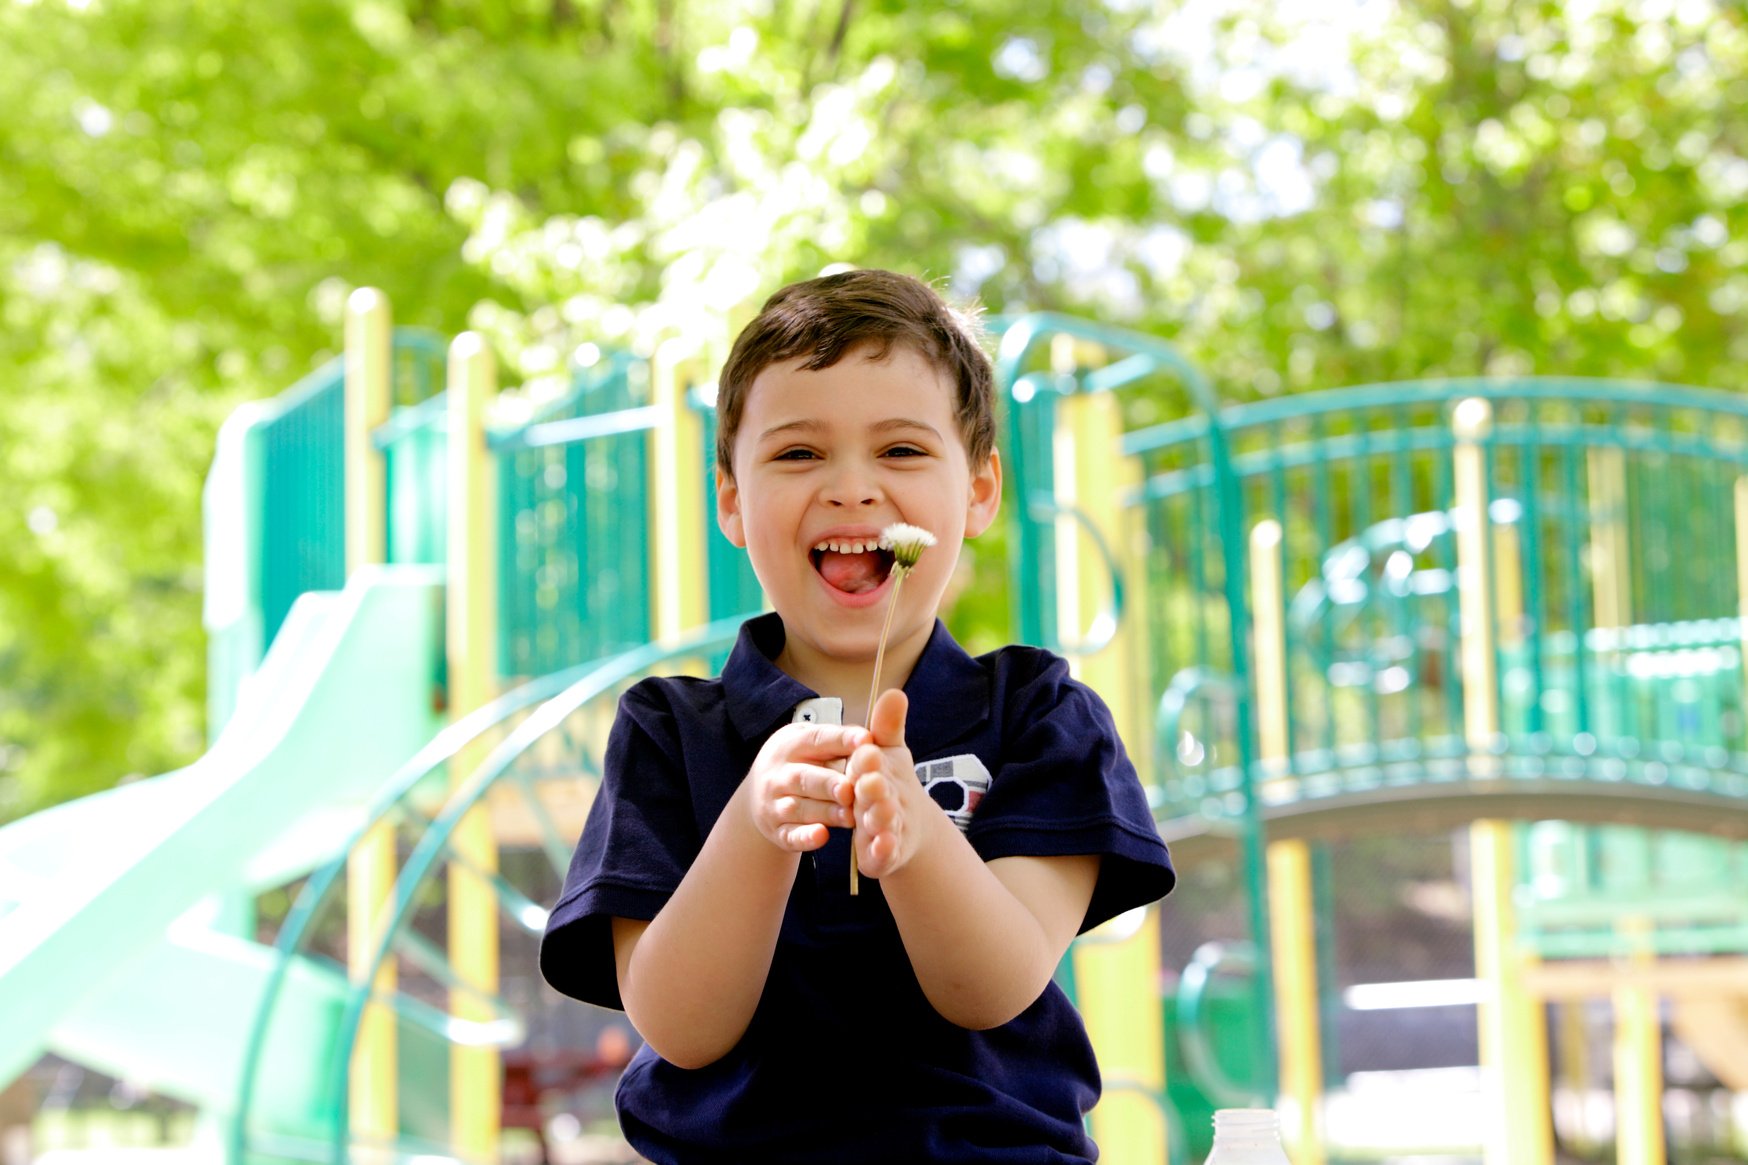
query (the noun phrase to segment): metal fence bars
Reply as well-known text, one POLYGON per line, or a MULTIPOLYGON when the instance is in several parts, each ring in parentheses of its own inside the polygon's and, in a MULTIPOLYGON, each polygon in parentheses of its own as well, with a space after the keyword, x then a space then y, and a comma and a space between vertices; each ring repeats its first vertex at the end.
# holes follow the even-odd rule
POLYGON ((534 680, 445 729, 394 777, 385 796, 342 853, 306 880, 277 938, 274 966, 258 1013, 239 1090, 230 1159, 250 1163, 407 1159, 422 1154, 465 1160, 451 1128, 450 1063, 473 1048, 508 1049, 530 1044, 584 1043, 606 1020, 581 1004, 555 1003, 533 976, 547 903, 556 896, 600 773, 599 765, 619 697, 633 682, 649 674, 714 674, 738 632, 739 618, 708 625, 675 646, 651 645, 534 680), (348 855, 386 826, 397 838, 395 886, 361 973, 348 973, 345 874, 348 855), (447 902, 459 883, 481 887, 494 905, 506 976, 497 991, 481 995, 455 967, 449 945, 447 902), (375 1132, 352 1114, 360 1031, 374 1016, 387 1020, 396 1106, 375 1132), (472 863, 456 837, 465 819, 484 814, 500 849, 496 870, 472 863), (448 771, 459 757, 489 748, 478 767, 457 777, 448 771))

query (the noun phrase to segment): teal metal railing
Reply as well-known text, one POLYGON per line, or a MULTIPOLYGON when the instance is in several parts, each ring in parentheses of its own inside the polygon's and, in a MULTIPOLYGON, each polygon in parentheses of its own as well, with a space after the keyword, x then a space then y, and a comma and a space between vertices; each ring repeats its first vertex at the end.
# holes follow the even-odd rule
POLYGON ((274 415, 260 424, 252 435, 261 467, 260 604, 263 632, 262 651, 270 644, 295 599, 307 590, 338 589, 345 580, 344 512, 343 370, 338 358, 299 382, 273 402, 274 415))
MULTIPOLYGON (((1497 622, 1500 693, 1506 730, 1496 747, 1510 771, 1545 772, 1555 757, 1586 765, 1612 758, 1654 784, 1663 777, 1639 764, 1649 742, 1669 760, 1702 761, 1680 720, 1634 714, 1627 676, 1647 667, 1631 631, 1606 642, 1597 626, 1597 563, 1605 545, 1618 545, 1632 626, 1658 627, 1653 619, 1736 609, 1733 481, 1748 468, 1748 408, 1726 395, 1611 383, 1543 380, 1374 386, 1229 409, 1219 419, 1233 444, 1232 470, 1246 526, 1267 515, 1283 522, 1281 566, 1288 583, 1289 753, 1296 797, 1379 789, 1394 781, 1460 777, 1470 751, 1462 733, 1463 679, 1457 667, 1457 599, 1449 410, 1457 399, 1478 395, 1493 402, 1498 420, 1487 443, 1492 529, 1516 548, 1488 583, 1505 611, 1497 622), (1618 458, 1630 505, 1603 515, 1590 482, 1611 469, 1618 458), (1619 527, 1609 541, 1598 536, 1605 524, 1619 527)), ((1124 447, 1147 462, 1147 482, 1133 502, 1151 514, 1161 576, 1187 570, 1193 591, 1207 591, 1194 543, 1209 539, 1200 513, 1214 478, 1199 453, 1197 425, 1181 423, 1131 434, 1124 447)), ((1166 816, 1224 812, 1205 798, 1211 781, 1236 785, 1236 773, 1216 774, 1215 739, 1162 741, 1162 754, 1180 759, 1163 777, 1159 797, 1166 816)), ((1713 722, 1734 725, 1731 737, 1705 747, 1742 751, 1741 724, 1720 710, 1713 722)), ((1183 663, 1201 663, 1205 636, 1195 634, 1183 663)), ((1183 652, 1182 636, 1157 641, 1154 653, 1183 652)), ((1718 791, 1733 796, 1735 782, 1720 777, 1718 791)))
POLYGON ((506 676, 536 676, 643 644, 652 637, 649 534, 650 497, 648 438, 659 417, 648 403, 648 365, 620 353, 578 373, 571 394, 550 405, 524 426, 492 433, 487 441, 498 462, 498 548, 499 672, 506 676))
MULTIPOLYGON (((273 400, 251 434, 260 466, 260 605, 264 637, 261 646, 264 653, 296 598, 306 591, 339 589, 345 581, 344 494, 344 362, 337 357, 273 400)), ((414 328, 395 331, 391 347, 392 393, 396 409, 415 408, 441 390, 444 354, 440 337, 414 328)), ((428 496, 441 499, 442 489, 428 496)))
POLYGON ((448 1064, 456 1047, 514 1047, 530 1036, 532 991, 468 992, 446 952, 446 887, 452 873, 487 881, 498 907, 504 966, 532 970, 549 903, 561 883, 599 768, 618 699, 626 687, 648 674, 715 673, 738 632, 738 617, 708 625, 674 646, 651 645, 534 680, 446 729, 391 779, 381 800, 338 856, 307 879, 277 939, 275 960, 254 1027, 240 1087, 231 1147, 232 1160, 253 1165, 322 1161, 340 1165, 375 1150, 402 1161, 426 1153, 457 1161, 448 1126, 448 1064), (401 1081, 398 1135, 388 1144, 355 1140, 349 1126, 348 1076, 362 1015, 372 1002, 394 1016, 401 1081), (384 824, 397 836, 398 876, 367 976, 348 976, 345 957, 346 856, 384 824), (476 807, 494 814, 501 852, 498 871, 483 871, 454 847, 455 828, 476 807), (467 994, 493 1018, 465 1022, 451 1013, 455 992, 467 994), (490 746, 485 760, 471 773, 453 771, 463 751, 490 746), (376 969, 392 966, 395 988, 383 991, 376 969))
MULTIPOLYGON (((1484 815, 1580 820, 1519 827, 1525 944, 1554 956, 1623 950, 1609 898, 1655 918, 1654 950, 1700 953, 1746 949, 1743 843, 1672 831, 1597 825, 1608 818, 1748 835, 1748 750, 1737 592, 1736 482, 1748 474, 1748 401, 1700 388, 1567 378, 1404 382, 1224 407, 1164 344, 1075 321, 1039 317, 1011 321, 1001 346, 1018 636, 1075 654, 1079 629, 1056 626, 1054 558, 1062 507, 1050 467, 1060 402, 1077 393, 1120 390, 1126 426, 1120 453, 1135 460, 1141 483, 1122 500, 1122 535, 1136 565, 1110 589, 1127 597, 1114 614, 1145 642, 1130 693, 1158 710, 1155 740, 1129 742, 1147 756, 1154 807, 1169 837, 1230 833, 1244 843, 1245 893, 1253 934, 1266 934, 1260 856, 1268 821, 1327 816, 1324 834, 1372 830, 1387 820, 1453 825, 1484 815), (1465 734, 1452 408, 1469 396, 1490 402, 1493 426, 1482 442, 1495 568, 1490 578, 1500 733, 1477 750, 1465 734), (1246 556, 1248 533, 1264 517, 1282 524, 1276 564, 1285 582, 1287 760, 1266 768, 1255 763, 1250 656, 1258 611, 1246 556)), ((1251 997, 1266 1029, 1266 948, 1251 997)))

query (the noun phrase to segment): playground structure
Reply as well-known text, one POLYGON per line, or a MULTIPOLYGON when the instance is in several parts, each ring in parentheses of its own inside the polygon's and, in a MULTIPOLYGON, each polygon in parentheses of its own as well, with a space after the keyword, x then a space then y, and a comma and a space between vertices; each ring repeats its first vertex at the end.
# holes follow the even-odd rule
MULTIPOLYGON (((1659 1007, 1730 1088, 1748 1087, 1748 752, 1739 596, 1748 592, 1748 404, 1701 390, 1548 379, 1390 385, 1228 407, 1167 344, 1070 319, 1036 314, 1001 324, 1013 636, 1064 650, 1114 707, 1180 868, 1237 853, 1250 942, 1236 1026, 1222 1029, 1203 966, 1160 1001, 1160 910, 1115 921, 1078 942, 1062 976, 1087 1017, 1108 1082, 1094 1130, 1113 1162, 1199 1160, 1205 1107, 1247 1093, 1284 1103, 1299 1165, 1326 1154, 1328 905, 1315 876, 1320 843, 1364 833, 1469 830, 1489 1165, 1552 1162, 1547 1000, 1612 999, 1618 1159, 1640 1165, 1663 1161, 1659 1007), (1223 1080, 1210 1045, 1248 1043, 1246 1079, 1223 1080), (1142 402, 1176 419, 1141 425, 1142 402)), ((392 336, 382 298, 354 296, 344 361, 226 425, 208 489, 213 750, 188 770, 76 802, 0 831, 0 1078, 50 1050, 200 1105, 214 1155, 241 1162, 496 1158, 504 1050, 537 1056, 591 1040, 602 1019, 544 994, 532 978, 534 946, 579 828, 619 692, 649 673, 715 668, 760 596, 743 558, 711 529, 709 355, 669 342, 649 361, 605 354, 576 372, 571 392, 513 420, 493 418, 493 364, 478 337, 392 336), (296 891, 282 917, 257 905, 280 886, 296 891)))

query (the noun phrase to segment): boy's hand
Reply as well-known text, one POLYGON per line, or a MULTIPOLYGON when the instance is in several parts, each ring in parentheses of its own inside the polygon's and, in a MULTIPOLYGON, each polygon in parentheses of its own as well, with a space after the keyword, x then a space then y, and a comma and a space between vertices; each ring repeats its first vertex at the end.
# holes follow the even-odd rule
POLYGON ((762 836, 782 850, 797 852, 816 850, 826 843, 829 826, 848 827, 851 823, 852 783, 842 770, 842 762, 869 739, 866 728, 797 722, 776 730, 761 749, 744 784, 753 821, 762 836))
POLYGON ((936 811, 915 773, 912 757, 904 741, 904 727, 909 701, 902 691, 891 689, 879 696, 870 718, 871 741, 858 747, 851 756, 847 770, 854 783, 855 838, 860 871, 873 879, 897 872, 913 857, 922 832, 922 812, 936 811))

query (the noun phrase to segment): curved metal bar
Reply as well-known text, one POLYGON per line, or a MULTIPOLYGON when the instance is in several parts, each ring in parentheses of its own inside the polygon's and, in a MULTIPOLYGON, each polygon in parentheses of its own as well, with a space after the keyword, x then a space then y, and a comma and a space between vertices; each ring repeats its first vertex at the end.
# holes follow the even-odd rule
MULTIPOLYGON (((1234 455, 1233 470, 1242 478, 1258 478, 1279 468, 1302 468, 1392 454, 1407 454, 1450 450, 1456 443, 1448 427, 1428 424, 1390 431, 1368 432, 1361 437, 1340 434, 1234 455)), ((1735 442, 1715 441, 1698 434, 1647 438, 1604 426, 1543 424, 1536 426, 1501 424, 1492 429, 1491 439, 1496 446, 1588 449, 1593 448, 1647 449, 1694 456, 1740 465, 1748 464, 1748 452, 1735 442)), ((1208 436, 1204 426, 1172 422, 1124 435, 1122 449, 1126 455, 1142 455, 1187 445, 1208 436)), ((1157 500, 1212 482, 1206 465, 1152 475, 1129 502, 1157 500)), ((1314 418, 1316 414, 1307 412, 1297 419, 1314 418)))
MULTIPOLYGON (((1459 736, 1427 741, 1400 742, 1408 747, 1367 748, 1364 755, 1324 751, 1294 756, 1298 796, 1260 805, 1272 837, 1314 840, 1402 830, 1408 822, 1424 830, 1450 829, 1484 818, 1547 819, 1680 830, 1748 841, 1748 756, 1645 757, 1513 750, 1506 740, 1487 753, 1473 753, 1459 736), (1494 762, 1495 771, 1485 779, 1472 778, 1468 761, 1480 754, 1494 762)), ((1162 836, 1184 860, 1230 844, 1237 814, 1220 814, 1199 803, 1155 807, 1162 836)), ((1208 778, 1234 788, 1242 776, 1228 765, 1208 778)))
POLYGON ((364 823, 355 829, 331 860, 312 874, 294 902, 274 945, 280 956, 270 972, 252 1023, 248 1044, 251 1051, 245 1058, 240 1077, 231 1152, 232 1160, 243 1161, 247 1147, 246 1122, 252 1106, 262 1044, 287 973, 300 943, 330 890, 345 872, 346 858, 368 832, 389 815, 419 783, 474 742, 511 717, 572 687, 604 663, 588 663, 530 681, 444 728, 386 781, 385 791, 365 814, 364 823))
MULTIPOLYGON (((1178 376, 1200 408, 1211 415, 1218 413, 1219 405, 1210 384, 1198 369, 1169 344, 1150 335, 1103 326, 1081 319, 1049 312, 1037 312, 1014 319, 1001 334, 995 364, 996 383, 1011 387, 1031 352, 1050 335, 1067 335, 1148 358, 1178 376)), ((1109 375, 1084 385, 1087 391, 1107 391, 1134 378, 1132 369, 1120 377, 1109 375)), ((1123 361, 1108 367, 1120 368, 1123 361)))
MULTIPOLYGON (((379 966, 388 956, 396 935, 412 911, 418 888, 438 860, 459 822, 524 751, 586 704, 612 691, 617 684, 668 660, 707 653, 733 641, 746 617, 742 615, 714 622, 671 644, 654 643, 600 662, 558 694, 550 697, 516 728, 454 792, 416 844, 396 879, 391 906, 371 959, 371 967, 379 966)), ((372 999, 370 976, 352 990, 339 1025, 332 1063, 342 1072, 349 1065, 365 1006, 372 999)), ((348 1121, 349 1100, 343 1088, 337 1092, 341 1106, 335 1125, 336 1141, 343 1141, 348 1121)), ((337 1161, 344 1161, 345 1144, 336 1143, 337 1161)))
POLYGON ((1252 944, 1208 942, 1197 948, 1181 976, 1176 1004, 1180 1047, 1191 1079, 1220 1108, 1268 1105, 1272 1099, 1231 1079, 1220 1066, 1205 1028, 1203 1013, 1205 995, 1217 972, 1224 967, 1231 967, 1246 975, 1253 975, 1257 967, 1252 944))
POLYGON ((1411 406, 1477 396, 1491 400, 1529 399, 1542 400, 1568 400, 1589 405, 1616 404, 1684 408, 1748 418, 1748 399, 1733 393, 1686 385, 1603 378, 1562 377, 1500 378, 1470 377, 1443 379, 1423 379, 1362 385, 1229 406, 1221 416, 1222 425, 1233 430, 1322 414, 1350 412, 1357 409, 1411 406))

